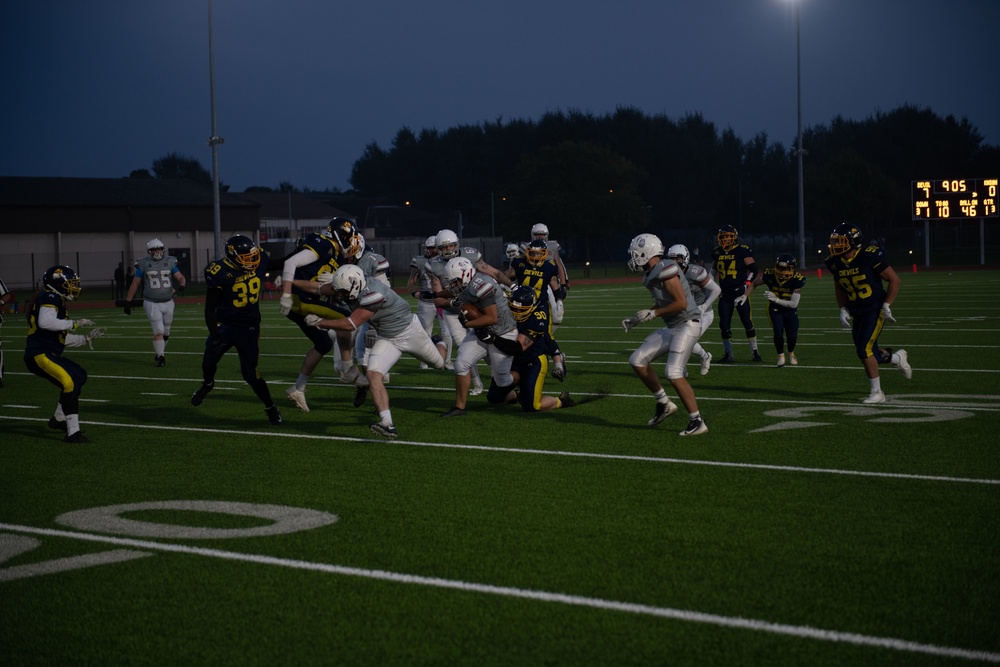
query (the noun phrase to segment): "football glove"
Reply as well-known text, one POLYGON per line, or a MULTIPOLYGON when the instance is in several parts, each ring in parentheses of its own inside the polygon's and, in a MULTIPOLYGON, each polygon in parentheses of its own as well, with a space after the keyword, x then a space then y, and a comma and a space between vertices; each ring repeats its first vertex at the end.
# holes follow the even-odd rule
POLYGON ((622 325, 626 333, 639 324, 639 321, 634 317, 629 317, 622 320, 622 325))
POLYGON ((638 323, 642 323, 647 322, 655 318, 654 310, 650 309, 645 309, 636 312, 634 316, 638 323))
POLYGON ((778 297, 774 293, 765 290, 764 295, 767 300, 771 302, 775 302, 778 301, 778 297))
POLYGON ((895 324, 896 321, 892 314, 889 303, 883 303, 882 308, 882 312, 884 319, 889 321, 895 324))
POLYGON ((334 274, 330 272, 324 272, 317 275, 317 281, 321 284, 327 284, 332 283, 334 274))
POLYGON ((463 302, 460 297, 456 297, 451 300, 450 304, 449 304, 451 308, 456 309, 460 308, 463 302))
POLYGON ((564 364, 560 362, 556 362, 552 371, 552 376, 559 381, 562 382, 565 380, 566 372, 564 364))
POLYGON ((746 294, 742 294, 744 295, 739 296, 734 299, 734 306, 738 307, 742 306, 746 302, 748 298, 746 294))
POLYGON ((95 325, 95 322, 89 319, 81 318, 74 320, 74 329, 81 327, 91 327, 95 325))
POLYGON ((94 349, 92 342, 93 340, 102 336, 106 333, 106 330, 102 328, 94 328, 85 335, 86 340, 89 347, 92 351, 94 349))
POLYGON ((275 280, 274 278, 273 284, 276 289, 280 289, 282 285, 283 281, 282 277, 279 273, 279 275, 276 275, 275 280))
POLYGON ((174 288, 177 294, 183 294, 186 288, 186 284, 184 285, 180 284, 176 284, 174 288))
POLYGON ((851 316, 846 308, 842 307, 840 310, 840 322, 843 328, 849 329, 851 326, 851 316))
POLYGON ((124 308, 124 314, 126 315, 130 315, 132 311, 131 301, 125 303, 124 308))
POLYGON ((287 315, 291 312, 293 304, 292 294, 282 294, 279 300, 279 311, 281 315, 287 315))
POLYGON ((417 298, 421 300, 427 300, 429 301, 434 299, 436 292, 429 290, 422 290, 417 293, 417 298))
POLYGON ((304 320, 307 326, 316 327, 323 318, 315 314, 309 314, 305 316, 304 320))
POLYGON ((487 327, 474 328, 475 337, 484 343, 488 344, 493 343, 496 337, 494 333, 487 327))

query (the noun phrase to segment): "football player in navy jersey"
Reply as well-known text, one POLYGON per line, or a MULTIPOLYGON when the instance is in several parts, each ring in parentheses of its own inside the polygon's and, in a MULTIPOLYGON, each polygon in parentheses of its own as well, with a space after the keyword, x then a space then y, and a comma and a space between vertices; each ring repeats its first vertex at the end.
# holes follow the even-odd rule
POLYGON ((205 320, 209 333, 202 362, 203 383, 192 395, 191 404, 199 406, 212 389, 219 362, 228 350, 235 347, 239 357, 242 376, 263 404, 270 423, 278 427, 283 421, 277 406, 273 403, 268 386, 258 371, 260 326, 261 320, 259 302, 268 264, 268 255, 247 236, 235 234, 226 241, 223 258, 210 263, 204 272, 207 288, 205 310, 205 320))
POLYGON ((577 405, 565 390, 558 398, 543 394, 544 380, 548 370, 548 356, 561 357, 557 344, 550 336, 550 320, 546 300, 539 298, 530 285, 521 285, 514 289, 508 297, 509 308, 517 324, 519 352, 514 353, 511 371, 517 391, 510 387, 501 387, 495 381, 491 383, 488 395, 489 402, 496 403, 518 401, 523 411, 530 412, 572 407, 577 405))
POLYGON ((863 248, 863 237, 859 227, 849 223, 841 223, 834 228, 829 239, 830 256, 824 261, 835 280, 834 285, 842 326, 851 329, 857 356, 863 363, 870 385, 870 395, 861 401, 866 404, 885 403, 886 397, 880 386, 879 364, 890 363, 899 368, 905 379, 913 377, 907 353, 903 348, 893 353, 891 348, 879 349, 878 338, 886 321, 895 322, 890 307, 898 295, 900 280, 879 246, 871 245, 863 248))
POLYGON ((718 315, 725 354, 717 363, 731 363, 735 361, 732 342, 732 318, 735 311, 744 327, 754 362, 761 362, 753 319, 751 305, 747 297, 747 293, 758 271, 749 245, 738 244, 738 231, 731 225, 724 225, 717 234, 718 246, 713 249, 712 256, 717 282, 722 291, 718 301, 718 315))
POLYGON ((801 295, 801 290, 805 283, 805 277, 796 270, 796 261, 793 255, 784 252, 777 257, 773 268, 764 269, 754 280, 748 293, 761 284, 766 287, 764 294, 769 303, 767 313, 772 327, 775 348, 778 353, 776 367, 783 367, 786 363, 785 346, 787 341, 788 363, 796 366, 798 362, 794 352, 797 342, 799 323, 797 308, 801 295))
POLYGON ((66 432, 64 442, 89 443, 89 439, 82 433, 79 420, 79 398, 88 376, 82 367, 63 356, 64 347, 79 347, 104 333, 103 329, 93 329, 85 335, 71 333, 82 327, 93 327, 95 322, 85 318, 71 319, 67 316, 66 302, 75 300, 81 292, 80 278, 70 266, 58 265, 48 269, 42 277, 43 289, 35 297, 26 311, 28 322, 28 334, 23 359, 29 371, 58 387, 61 391, 54 415, 49 420, 48 427, 66 432))

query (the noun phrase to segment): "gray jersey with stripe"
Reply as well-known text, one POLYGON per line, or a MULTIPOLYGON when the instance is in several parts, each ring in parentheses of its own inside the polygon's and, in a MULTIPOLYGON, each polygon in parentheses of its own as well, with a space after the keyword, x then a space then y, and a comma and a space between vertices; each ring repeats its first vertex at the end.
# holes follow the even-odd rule
POLYGON ((496 335, 502 335, 516 328, 516 323, 510 311, 508 299, 506 293, 495 279, 484 273, 479 272, 475 274, 467 287, 459 296, 462 303, 468 303, 476 306, 479 310, 485 312, 487 305, 496 304, 498 319, 496 323, 487 328, 496 335))
MULTIPOLYGON (((447 290, 449 282, 445 276, 445 268, 449 260, 438 255, 428 260, 425 266, 425 271, 428 275, 429 280, 431 275, 437 277, 443 290, 447 290)), ((457 257, 464 257, 468 259, 474 268, 482 258, 482 254, 474 248, 470 247, 464 247, 459 250, 457 257)), ((460 311, 456 308, 444 307, 445 312, 457 313, 460 311)))
POLYGON ((683 290, 687 304, 684 310, 662 318, 667 327, 675 327, 687 321, 698 318, 700 313, 690 288, 688 280, 684 277, 678 264, 673 260, 663 257, 653 268, 646 273, 643 279, 643 284, 651 293, 657 307, 663 307, 673 303, 673 298, 665 288, 663 282, 676 276, 683 290))
POLYGON ((388 286, 378 280, 367 279, 366 288, 362 290, 357 299, 348 301, 348 306, 352 312, 360 307, 373 311, 373 315, 368 321, 373 328, 382 336, 389 338, 400 334, 410 326, 413 318, 408 302, 388 286))
POLYGON ((694 264, 689 264, 683 275, 687 280, 691 292, 697 305, 700 306, 704 304, 708 297, 708 293, 701 285, 708 273, 704 267, 694 264))
POLYGON ((174 291, 172 281, 173 273, 177 266, 177 259, 172 256, 165 256, 160 260, 155 260, 151 257, 143 257, 138 259, 135 264, 135 275, 143 280, 143 299, 155 302, 166 302, 172 300, 174 291))

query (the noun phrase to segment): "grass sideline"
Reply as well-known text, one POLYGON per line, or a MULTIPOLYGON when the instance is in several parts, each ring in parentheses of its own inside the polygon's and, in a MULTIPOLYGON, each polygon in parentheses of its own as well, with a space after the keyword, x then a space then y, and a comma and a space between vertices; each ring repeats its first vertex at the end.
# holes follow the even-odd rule
MULTIPOLYGON (((735 331, 738 364, 690 373, 710 433, 681 439, 682 413, 650 430, 653 401, 627 366, 628 356, 652 326, 624 334, 619 320, 649 303, 640 284, 573 285, 558 338, 569 357, 566 383, 547 382, 549 392, 568 389, 581 406, 532 416, 473 397, 467 418, 440 420, 452 401, 453 379, 405 357, 394 370, 389 390, 400 441, 370 437, 371 408, 351 409, 352 390, 337 383, 326 360, 308 389, 311 413, 300 413, 283 397, 309 344, 300 332, 277 314, 277 301, 265 301, 261 369, 286 420, 280 430, 269 427, 261 405, 240 378, 234 352, 224 360, 216 389, 198 409, 187 400, 199 383, 204 324, 198 304, 179 305, 164 369, 153 369, 148 324, 141 312, 73 308, 109 330, 91 349, 67 350, 90 374, 80 412, 93 446, 66 446, 45 424, 57 398, 54 389, 22 368, 23 325, 9 316, 3 328, 7 386, 0 393, 0 653, 9 664, 102 664, 835 665, 926 665, 1000 662, 1000 459, 997 455, 1000 277, 995 271, 907 274, 881 344, 909 350, 914 378, 883 367, 884 406, 861 406, 868 385, 847 334, 839 326, 830 279, 809 277, 801 302, 800 366, 777 369, 762 297, 753 297, 763 364, 751 364, 741 330, 735 331), (276 519, 175 506, 195 502, 297 507, 337 518, 332 523, 266 535, 276 519), (121 516, 136 522, 121 532, 56 519, 74 511, 141 503, 121 516), (142 527, 176 526, 180 536, 135 534, 142 527), (196 539, 196 530, 227 531, 196 539)), ((713 354, 721 351, 717 325, 702 340, 713 354)), ((291 511, 277 523, 306 526, 308 521, 291 511)))

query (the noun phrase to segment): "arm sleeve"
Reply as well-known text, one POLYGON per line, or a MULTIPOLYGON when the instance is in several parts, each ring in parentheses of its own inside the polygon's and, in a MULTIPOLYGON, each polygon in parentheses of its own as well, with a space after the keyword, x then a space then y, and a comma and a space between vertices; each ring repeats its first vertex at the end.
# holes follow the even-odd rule
POLYGON ((285 259, 282 269, 282 281, 287 282, 292 281, 296 269, 306 265, 319 259, 319 256, 309 248, 304 248, 298 252, 291 255, 285 259))
POLYGON ((59 319, 57 310, 53 307, 42 307, 39 312, 38 321, 39 328, 51 331, 66 331, 74 329, 73 321, 69 319, 59 319))
POLYGON ((721 295, 721 287, 709 276, 706 284, 701 287, 706 290, 707 296, 705 301, 701 306, 701 310, 706 311, 711 308, 716 299, 721 295))
POLYGON ((790 308, 797 308, 801 296, 801 292, 793 292, 790 299, 786 300, 779 299, 774 302, 779 305, 790 308))

